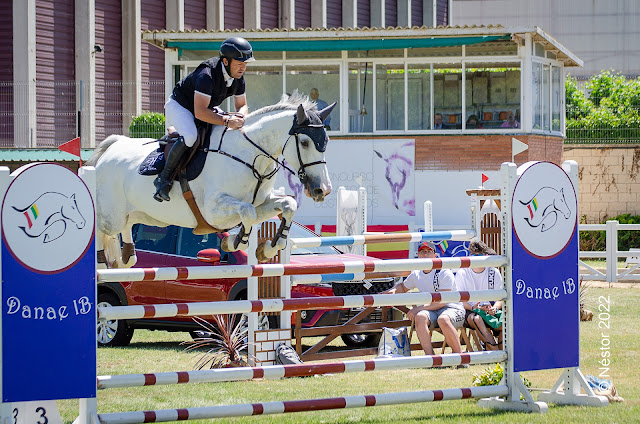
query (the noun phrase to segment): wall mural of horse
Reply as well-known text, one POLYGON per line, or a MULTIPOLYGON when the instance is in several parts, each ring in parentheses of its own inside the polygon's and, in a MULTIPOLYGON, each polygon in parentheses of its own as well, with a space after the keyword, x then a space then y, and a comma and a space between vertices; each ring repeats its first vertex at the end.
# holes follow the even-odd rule
MULTIPOLYGON (((290 196, 274 195, 275 172, 282 164, 281 156, 287 161, 287 170, 297 174, 304 187, 305 194, 317 202, 323 201, 332 188, 324 158, 328 137, 322 123, 334 108, 335 103, 320 111, 308 97, 295 92, 290 96, 284 96, 277 104, 265 107, 249 114, 241 131, 226 131, 222 140, 224 127, 214 126, 210 139, 211 148, 220 145, 225 154, 209 152, 202 173, 190 183, 191 190, 204 217, 209 224, 223 231, 241 225, 240 233, 224 237, 222 248, 230 252, 247 248, 249 232, 254 225, 281 214, 281 222, 275 238, 257 247, 258 260, 266 260, 285 247, 288 230, 297 207, 296 201, 290 196)), ((98 261, 113 267, 132 267, 137 259, 133 250, 132 227, 136 222, 159 227, 173 225, 195 228, 198 222, 180 194, 180 185, 175 183, 170 194, 172 201, 159 203, 153 199, 153 176, 143 176, 138 173, 139 166, 149 153, 158 148, 158 142, 148 139, 133 139, 119 135, 111 135, 99 145, 87 165, 96 167, 97 181, 97 239, 98 261), (121 252, 117 237, 121 233, 124 247, 121 252)))

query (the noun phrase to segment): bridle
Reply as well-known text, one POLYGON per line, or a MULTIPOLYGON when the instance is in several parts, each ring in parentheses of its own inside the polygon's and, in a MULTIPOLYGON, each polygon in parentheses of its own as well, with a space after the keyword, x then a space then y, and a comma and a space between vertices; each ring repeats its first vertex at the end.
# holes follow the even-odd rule
POLYGON ((294 123, 289 131, 289 135, 282 148, 280 153, 277 158, 270 154, 261 146, 254 142, 242 129, 240 132, 247 141, 259 150, 262 154, 256 155, 251 164, 236 156, 222 150, 222 146, 223 140, 228 128, 224 129, 220 138, 218 149, 203 148, 205 154, 210 152, 220 154, 230 158, 248 167, 258 182, 254 190, 252 203, 255 201, 259 188, 264 181, 272 178, 278 171, 282 167, 295 176, 296 172, 282 161, 278 157, 282 155, 291 137, 294 136, 296 141, 296 151, 299 164, 297 175, 301 183, 305 186, 308 181, 308 176, 305 169, 311 166, 321 164, 326 164, 326 160, 321 160, 308 163, 303 163, 300 150, 300 142, 299 135, 305 133, 314 141, 314 145, 318 148, 319 141, 314 140, 314 137, 310 133, 317 131, 317 129, 324 128, 323 124, 312 124, 307 120, 298 126, 294 115, 294 123), (265 156, 276 163, 276 167, 265 174, 261 174, 255 167, 256 160, 261 156, 265 156))

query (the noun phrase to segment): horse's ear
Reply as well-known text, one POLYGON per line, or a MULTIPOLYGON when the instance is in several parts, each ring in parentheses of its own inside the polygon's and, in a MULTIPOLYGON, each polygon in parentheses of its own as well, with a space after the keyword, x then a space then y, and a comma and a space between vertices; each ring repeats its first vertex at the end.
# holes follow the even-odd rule
POLYGON ((335 106, 336 106, 337 102, 334 102, 334 103, 328 106, 319 112, 320 117, 323 122, 327 119, 330 114, 335 106))
POLYGON ((296 122, 297 120, 297 125, 301 125, 308 119, 306 113, 302 104, 300 104, 297 110, 297 115, 296 122))

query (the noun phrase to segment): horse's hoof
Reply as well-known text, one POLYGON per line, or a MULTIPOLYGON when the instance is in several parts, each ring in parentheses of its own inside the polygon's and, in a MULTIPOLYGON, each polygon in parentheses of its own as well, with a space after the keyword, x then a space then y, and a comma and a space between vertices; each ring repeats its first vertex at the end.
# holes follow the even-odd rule
POLYGON ((270 243, 272 243, 268 240, 258 245, 256 252, 256 257, 259 262, 265 262, 269 261, 275 257, 279 249, 275 249, 271 248, 270 243), (271 252, 271 255, 268 253, 271 252))
POLYGON ((229 252, 233 252, 237 250, 232 247, 232 244, 230 238, 232 237, 228 236, 224 238, 221 243, 221 249, 224 251, 229 252))
POLYGON ((137 255, 132 255, 134 256, 131 256, 127 262, 127 263, 124 264, 124 268, 130 268, 134 266, 137 262, 137 255))
POLYGON ((260 244, 259 244, 257 248, 256 249, 256 257, 259 263, 260 262, 265 262, 269 260, 270 258, 266 256, 264 251, 265 249, 265 244, 264 242, 260 244))

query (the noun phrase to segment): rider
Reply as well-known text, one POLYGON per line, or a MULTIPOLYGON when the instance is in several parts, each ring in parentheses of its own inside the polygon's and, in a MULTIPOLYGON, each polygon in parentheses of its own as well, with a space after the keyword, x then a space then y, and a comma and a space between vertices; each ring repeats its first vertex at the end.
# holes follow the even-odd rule
POLYGON ((248 111, 246 100, 244 74, 248 62, 254 61, 252 47, 248 41, 239 37, 231 37, 224 41, 220 47, 219 56, 208 59, 199 65, 192 73, 176 84, 172 94, 165 105, 166 124, 173 127, 182 137, 176 141, 167 155, 165 167, 153 182, 157 190, 154 197, 157 201, 170 201, 169 194, 173 182, 172 176, 182 157, 195 142, 197 137, 197 126, 206 123, 225 126, 231 129, 240 129, 244 124, 244 118, 248 111), (236 113, 227 115, 218 106, 229 96, 234 96, 236 113))

